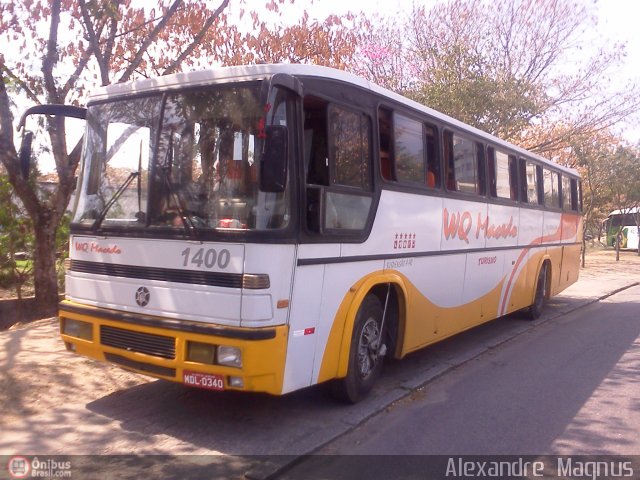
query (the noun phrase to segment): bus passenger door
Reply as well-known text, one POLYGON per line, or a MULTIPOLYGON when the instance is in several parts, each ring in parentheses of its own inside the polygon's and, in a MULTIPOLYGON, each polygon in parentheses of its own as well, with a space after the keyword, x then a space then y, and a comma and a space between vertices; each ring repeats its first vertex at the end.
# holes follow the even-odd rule
MULTIPOLYGON (((337 352, 334 344, 328 347, 335 322, 344 322, 344 318, 337 318, 338 309, 349 289, 357 280, 357 270, 342 262, 342 242, 361 243, 371 222, 371 209, 375 205, 372 174, 372 117, 362 109, 347 107, 310 95, 303 98, 303 171, 300 179, 302 184, 301 229, 302 244, 298 248, 298 252, 290 318, 289 349, 285 374, 285 391, 315 383, 319 377, 325 360, 332 365, 337 362, 337 352)), ((327 366, 324 376, 330 378, 335 370, 327 366)), ((342 323, 334 326, 341 331, 342 323)))
POLYGON ((323 295, 325 271, 326 266, 320 262, 322 258, 339 256, 339 245, 321 245, 303 244, 298 247, 298 263, 295 269, 289 324, 289 337, 283 389, 283 393, 305 387, 312 384, 318 337, 328 337, 328 333, 320 327, 320 315, 323 295), (304 264, 309 262, 314 264, 304 264))

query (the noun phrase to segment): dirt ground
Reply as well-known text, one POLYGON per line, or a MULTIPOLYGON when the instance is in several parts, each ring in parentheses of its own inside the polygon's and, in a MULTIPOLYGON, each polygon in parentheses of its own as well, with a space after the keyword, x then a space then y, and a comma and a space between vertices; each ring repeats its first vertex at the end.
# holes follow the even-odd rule
MULTIPOLYGON (((14 289, 9 289, 1 287, 0 288, 0 300, 7 299, 15 298, 16 297, 16 293, 14 289)), ((33 295, 33 290, 23 289, 23 296, 33 295)))
MULTIPOLYGON (((0 300, 7 299, 16 298, 16 292, 15 288, 6 288, 0 285, 0 300)), ((32 284, 27 284, 22 287, 22 297, 26 297, 34 295, 34 288, 32 284)))
POLYGON ((580 272, 580 276, 589 277, 596 277, 603 274, 610 275, 640 275, 640 258, 635 251, 624 250, 620 252, 620 259, 617 263, 615 260, 615 251, 610 248, 606 249, 602 248, 588 248, 586 257, 585 266, 580 272))
MULTIPOLYGON (((109 395, 118 395, 121 391, 155 380, 106 364, 102 364, 67 352, 58 335, 57 318, 49 318, 26 324, 12 326, 8 332, 0 332, 0 403, 3 407, 0 416, 0 431, 10 432, 16 420, 22 422, 34 415, 42 416, 62 408, 74 408, 83 403, 83 397, 90 393, 91 398, 99 398, 109 395)), ((582 279, 614 280, 623 276, 635 276, 640 282, 640 258, 633 252, 621 252, 620 262, 616 262, 614 250, 588 250, 586 266, 580 273, 582 279)), ((53 412, 51 422, 57 421, 53 412)))

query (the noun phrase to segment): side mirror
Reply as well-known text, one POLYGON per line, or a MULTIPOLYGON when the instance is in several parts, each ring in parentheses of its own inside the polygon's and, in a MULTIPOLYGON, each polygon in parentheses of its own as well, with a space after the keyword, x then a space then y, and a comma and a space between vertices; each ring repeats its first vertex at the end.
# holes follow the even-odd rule
MULTIPOLYGON (((18 130, 24 129, 27 117, 31 115, 41 114, 46 115, 69 117, 77 118, 82 120, 86 119, 86 108, 68 105, 52 104, 42 104, 33 106, 27 109, 22 115, 18 124, 18 130)), ((31 165, 32 146, 34 133, 25 129, 22 140, 19 155, 19 160, 22 174, 24 178, 28 178, 31 165)))
POLYGON ((32 147, 33 138, 34 134, 30 131, 25 131, 22 138, 19 154, 19 161, 21 169, 21 172, 24 178, 27 179, 29 175, 31 163, 32 147))
POLYGON ((260 165, 260 191, 277 193, 285 190, 287 178, 288 148, 288 132, 287 127, 278 125, 272 125, 266 127, 265 131, 266 137, 260 165))

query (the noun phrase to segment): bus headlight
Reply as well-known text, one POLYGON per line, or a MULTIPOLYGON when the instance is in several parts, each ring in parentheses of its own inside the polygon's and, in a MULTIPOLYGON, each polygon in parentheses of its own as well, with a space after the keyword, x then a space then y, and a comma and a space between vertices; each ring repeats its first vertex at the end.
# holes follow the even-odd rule
POLYGON ((241 351, 238 347, 228 346, 219 346, 217 353, 217 363, 221 365, 230 366, 239 368, 243 366, 242 365, 241 351))
POLYGON ((92 324, 87 322, 63 318, 62 333, 66 335, 85 340, 93 341, 93 331, 92 324))
POLYGON ((211 364, 215 364, 215 356, 216 346, 214 345, 197 342, 187 341, 187 360, 200 363, 211 364))

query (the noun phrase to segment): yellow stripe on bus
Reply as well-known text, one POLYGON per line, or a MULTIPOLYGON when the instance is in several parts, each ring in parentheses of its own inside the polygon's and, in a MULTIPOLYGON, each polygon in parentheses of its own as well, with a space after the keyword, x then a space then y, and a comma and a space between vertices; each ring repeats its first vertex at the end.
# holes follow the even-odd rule
MULTIPOLYGON (((468 303, 452 307, 442 307, 432 302, 401 272, 393 270, 371 272, 353 285, 345 296, 338 309, 326 344, 318 377, 318 383, 335 378, 344 378, 347 373, 351 340, 355 320, 360 304, 373 287, 391 283, 398 293, 399 303, 398 347, 396 352, 387 353, 397 358, 498 317, 503 288, 511 276, 506 274, 490 292, 468 303)), ((542 250, 531 256, 513 280, 505 299, 505 314, 524 308, 533 303, 537 276, 543 262, 550 259, 552 271, 552 293, 560 291, 573 282, 578 273, 573 271, 562 271, 563 257, 571 257, 571 263, 579 252, 579 245, 542 250)))

